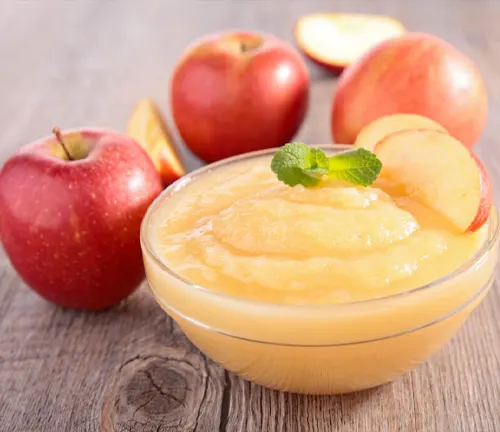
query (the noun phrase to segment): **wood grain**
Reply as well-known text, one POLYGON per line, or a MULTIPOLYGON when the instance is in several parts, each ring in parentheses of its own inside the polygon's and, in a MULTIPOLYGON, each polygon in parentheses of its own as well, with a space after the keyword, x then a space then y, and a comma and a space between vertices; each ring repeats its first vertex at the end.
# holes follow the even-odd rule
MULTIPOLYGON (((56 308, 37 297, 18 279, 4 254, 0 251, 0 431, 11 432, 181 431, 358 432, 500 432, 500 296, 497 284, 460 333, 440 354, 417 370, 391 384, 367 392, 334 397, 308 397, 271 391, 244 381, 228 373, 199 353, 149 296, 144 287, 118 307, 104 313, 84 313, 56 308)), ((107 126, 123 130, 129 111, 139 97, 153 95, 168 112, 168 76, 186 45, 199 36, 226 28, 249 28, 269 32, 292 41, 292 25, 300 14, 321 10, 388 13, 402 20, 410 30, 428 31, 449 40, 470 56, 486 77, 490 98, 490 118, 478 151, 493 176, 496 186, 500 185, 500 147, 498 143, 500 75, 500 2, 496 0, 307 0, 215 0, 121 1, 4 0, 0 5, 0 95, 0 163, 23 144, 48 133, 55 124, 65 128, 87 125, 107 126)), ((297 138, 318 143, 331 142, 329 120, 331 96, 335 88, 335 78, 311 65, 312 101, 308 117, 297 138)), ((201 164, 182 147, 182 155, 190 170, 201 164)))

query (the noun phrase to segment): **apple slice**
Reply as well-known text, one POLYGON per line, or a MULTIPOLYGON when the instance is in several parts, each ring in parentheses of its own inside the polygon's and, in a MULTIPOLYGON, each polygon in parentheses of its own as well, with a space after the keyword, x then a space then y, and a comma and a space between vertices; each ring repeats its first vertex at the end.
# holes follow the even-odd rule
POLYGON ((457 140, 448 134, 431 130, 414 130, 398 132, 388 136, 376 145, 375 152, 383 164, 381 176, 402 185, 408 195, 444 216, 461 232, 478 230, 488 219, 493 201, 493 195, 490 178, 486 170, 474 155, 457 140))
POLYGON ((175 149, 171 135, 163 118, 160 111, 156 105, 152 100, 146 98, 138 102, 131 115, 128 124, 126 133, 136 141, 144 148, 151 158, 162 179, 163 184, 165 187, 172 183, 184 175, 186 171, 175 149))
POLYGON ((486 169, 482 163, 475 154, 470 151, 471 156, 475 161, 479 169, 480 173, 481 181, 481 185, 482 205, 480 205, 477 213, 474 219, 469 226, 468 231, 472 232, 476 231, 486 222, 490 215, 492 206, 494 201, 494 197, 492 183, 490 179, 489 175, 486 169))
POLYGON ((405 28, 399 21, 386 16, 378 15, 339 13, 317 13, 303 16, 299 20, 296 27, 295 36, 298 45, 307 56, 317 63, 327 68, 338 71, 350 65, 373 47, 385 40, 399 36, 406 32, 405 28))
POLYGON ((409 130, 418 129, 436 130, 441 132, 448 133, 446 129, 438 123, 431 119, 420 115, 412 114, 397 114, 384 116, 377 119, 370 123, 361 130, 354 143, 354 147, 362 147, 371 151, 375 148, 376 144, 388 136, 393 133, 409 130))

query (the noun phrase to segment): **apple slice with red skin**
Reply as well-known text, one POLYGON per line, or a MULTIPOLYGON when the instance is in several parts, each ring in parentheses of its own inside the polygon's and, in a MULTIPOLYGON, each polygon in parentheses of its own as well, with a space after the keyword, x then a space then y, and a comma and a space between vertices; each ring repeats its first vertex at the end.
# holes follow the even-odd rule
POLYGON ((133 110, 128 122, 127 129, 127 135, 131 137, 140 145, 144 148, 152 160, 162 179, 164 187, 166 187, 186 174, 186 171, 174 146, 171 132, 168 127, 166 122, 154 101, 144 98, 137 103, 133 110))
POLYGON ((423 116, 415 114, 397 114, 380 117, 363 128, 356 138, 353 146, 360 147, 373 151, 377 143, 393 133, 417 129, 423 129, 440 131, 444 133, 448 133, 445 128, 433 120, 423 116))
POLYGON ((408 195, 444 216, 461 232, 476 231, 485 224, 489 217, 493 201, 493 193, 490 178, 486 170, 476 157, 455 138, 443 132, 431 130, 413 130, 399 132, 388 136, 376 145, 375 152, 383 164, 381 176, 404 186, 408 195))
POLYGON ((479 169, 480 173, 481 189, 481 193, 484 198, 483 199, 484 204, 480 206, 474 220, 472 221, 470 227, 469 225, 468 231, 476 231, 486 222, 490 215, 492 206, 494 201, 494 197, 492 183, 490 179, 489 175, 486 169, 482 163, 476 155, 471 151, 470 153, 472 157, 475 161, 479 169))
POLYGON ((296 24, 295 37, 298 45, 309 58, 322 66, 337 72, 350 65, 370 49, 379 43, 388 39, 402 35, 406 32, 404 26, 398 21, 390 17, 379 15, 340 13, 317 13, 302 16, 296 24))

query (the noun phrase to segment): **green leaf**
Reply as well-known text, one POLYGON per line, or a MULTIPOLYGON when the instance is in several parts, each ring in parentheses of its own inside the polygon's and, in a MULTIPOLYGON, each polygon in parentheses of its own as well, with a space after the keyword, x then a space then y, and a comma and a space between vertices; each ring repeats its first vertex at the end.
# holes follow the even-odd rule
POLYGON ((311 169, 323 169, 328 170, 329 166, 329 162, 328 158, 324 152, 320 149, 312 148, 314 149, 310 149, 311 155, 311 169))
POLYGON ((279 149, 272 159, 271 168, 279 180, 292 187, 300 184, 306 187, 317 186, 325 176, 331 179, 343 180, 353 184, 367 186, 373 183, 381 170, 382 164, 374 154, 364 149, 358 149, 339 153, 329 158, 321 149, 311 148, 302 143, 289 143, 279 149))
POLYGON ((343 180, 356 185, 369 186, 376 180, 382 168, 382 164, 376 155, 367 150, 362 148, 339 153, 329 159, 328 177, 331 179, 343 180))
POLYGON ((318 149, 310 149, 306 144, 300 143, 289 143, 282 147, 274 156, 271 163, 271 168, 277 176, 279 180, 292 187, 300 184, 309 187, 316 186, 320 181, 322 176, 328 173, 328 159, 324 153, 318 149))

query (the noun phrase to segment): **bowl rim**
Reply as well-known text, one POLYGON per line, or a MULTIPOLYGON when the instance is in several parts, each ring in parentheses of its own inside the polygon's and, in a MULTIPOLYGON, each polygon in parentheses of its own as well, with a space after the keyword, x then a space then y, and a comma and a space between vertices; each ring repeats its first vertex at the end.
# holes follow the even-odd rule
MULTIPOLYGON (((249 160, 272 154, 278 150, 278 148, 267 149, 250 152, 227 158, 201 167, 185 175, 164 189, 149 206, 142 221, 140 231, 140 241, 143 252, 147 254, 163 272, 167 273, 185 286, 192 290, 201 291, 208 296, 230 301, 245 306, 265 307, 280 310, 323 310, 328 309, 335 310, 351 308, 355 306, 378 303, 430 290, 434 287, 450 281, 465 273, 483 259, 490 251, 498 240, 500 228, 496 206, 493 201, 491 213, 488 219, 488 231, 485 241, 471 257, 456 269, 429 283, 390 295, 370 299, 341 303, 313 305, 315 304, 283 304, 261 301, 234 296, 207 288, 186 279, 171 268, 155 253, 148 237, 148 229, 153 213, 165 200, 205 174, 229 165, 245 160, 249 160)), ((353 150, 353 145, 333 144, 318 144, 309 146, 338 152, 353 150)))

